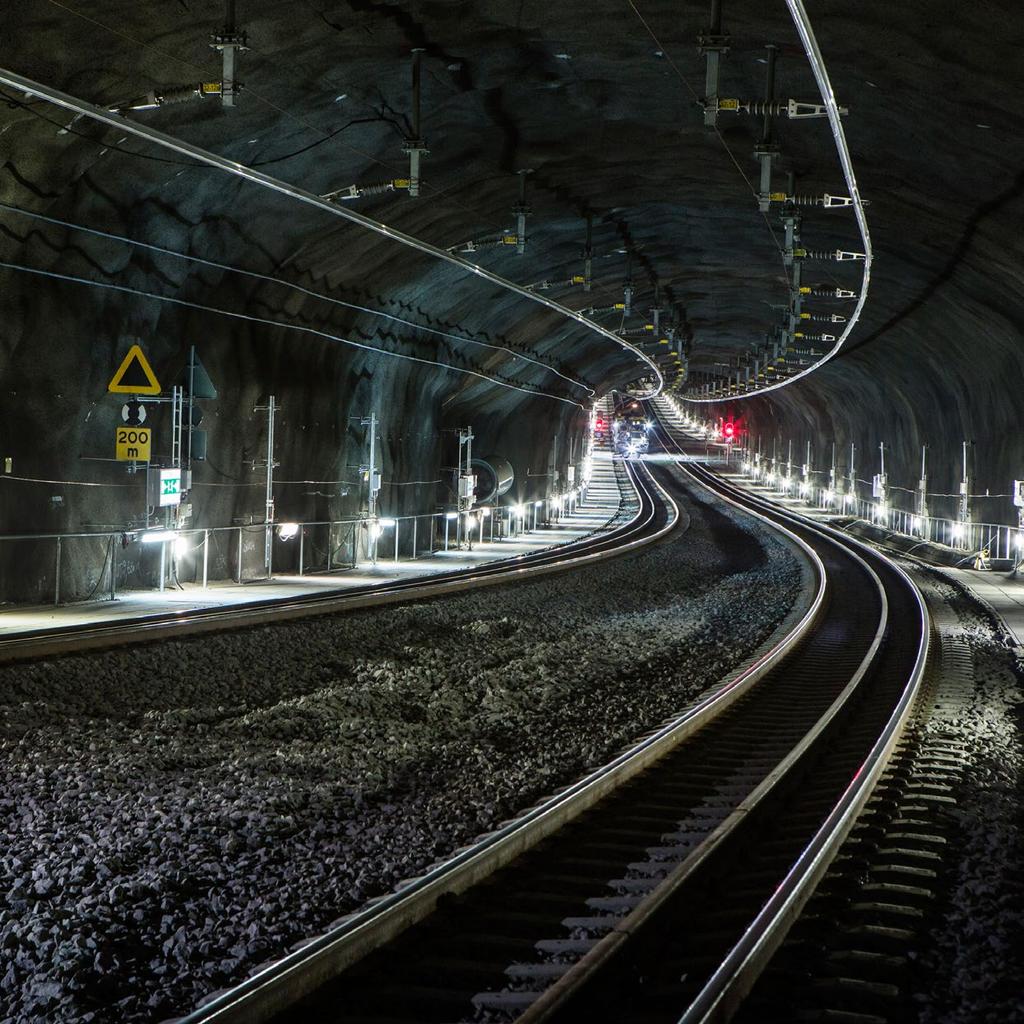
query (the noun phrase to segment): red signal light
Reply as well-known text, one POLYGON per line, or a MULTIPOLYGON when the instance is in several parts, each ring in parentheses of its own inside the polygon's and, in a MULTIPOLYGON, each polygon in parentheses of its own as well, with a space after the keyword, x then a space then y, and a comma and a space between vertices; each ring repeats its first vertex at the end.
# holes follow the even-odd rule
POLYGON ((731 422, 726 422, 722 429, 723 435, 726 440, 732 440, 736 434, 735 424, 731 422))

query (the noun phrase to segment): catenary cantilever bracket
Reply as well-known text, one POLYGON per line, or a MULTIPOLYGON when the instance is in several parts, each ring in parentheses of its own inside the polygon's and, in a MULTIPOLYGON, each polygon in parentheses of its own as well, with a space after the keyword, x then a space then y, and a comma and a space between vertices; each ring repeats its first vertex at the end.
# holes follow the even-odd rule
POLYGON ((584 315, 420 239, 347 208, 325 200, 314 193, 145 125, 136 122, 5 68, 0 68, 0 84, 46 101, 79 116, 83 116, 230 174, 282 195, 359 225, 394 242, 451 265, 505 290, 528 299, 553 311, 618 346, 644 364, 653 379, 651 386, 637 398, 655 397, 664 387, 664 379, 657 365, 642 350, 588 319, 584 315))

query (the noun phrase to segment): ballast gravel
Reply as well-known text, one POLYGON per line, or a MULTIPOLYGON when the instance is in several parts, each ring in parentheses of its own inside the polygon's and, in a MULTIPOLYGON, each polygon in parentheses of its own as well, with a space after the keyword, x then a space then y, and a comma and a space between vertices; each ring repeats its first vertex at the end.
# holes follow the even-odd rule
POLYGON ((952 814, 959 834, 948 855, 951 891, 948 909, 930 930, 931 943, 920 967, 929 987, 914 994, 920 1011, 919 1024, 1003 1024, 1024 1019, 1024 851, 1024 834, 1020 814, 1024 777, 1021 725, 1024 720, 1024 663, 1010 636, 1001 628, 995 629, 949 586, 941 587, 961 616, 960 637, 971 647, 975 669, 975 687, 970 700, 954 701, 944 717, 937 716, 931 728, 943 735, 954 735, 962 745, 967 766, 952 814))
POLYGON ((212 991, 238 981, 269 960, 555 789, 678 710, 749 657, 806 598, 801 564, 790 548, 751 519, 694 497, 682 505, 690 527, 667 543, 591 568, 526 584, 483 589, 464 596, 0 669, 0 1023, 150 1022, 184 1014, 212 991))

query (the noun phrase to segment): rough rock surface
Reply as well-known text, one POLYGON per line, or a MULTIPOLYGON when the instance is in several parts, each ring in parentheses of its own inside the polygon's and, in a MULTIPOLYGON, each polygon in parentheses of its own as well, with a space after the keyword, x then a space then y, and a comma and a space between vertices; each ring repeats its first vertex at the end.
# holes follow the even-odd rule
POLYGON ((175 1014, 399 881, 601 760, 640 731, 674 712, 753 652, 800 599, 802 571, 791 551, 752 522, 694 500, 688 503, 689 529, 674 541, 601 566, 529 584, 484 590, 463 597, 3 669, 0 684, 0 1021, 149 1021, 175 1014))

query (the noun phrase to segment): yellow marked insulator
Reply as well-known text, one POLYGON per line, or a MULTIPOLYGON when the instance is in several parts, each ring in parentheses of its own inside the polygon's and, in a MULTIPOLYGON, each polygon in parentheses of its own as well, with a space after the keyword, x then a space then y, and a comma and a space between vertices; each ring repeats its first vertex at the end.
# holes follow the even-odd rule
POLYGON ((409 179, 394 179, 392 182, 393 187, 396 189, 408 189, 410 184, 409 179))
POLYGON ((669 344, 668 339, 660 339, 658 343, 661 345, 667 345, 669 344))
POLYGON ((785 192, 775 192, 769 194, 769 200, 773 202, 784 202, 787 200, 787 196, 785 192))
POLYGON ((653 332, 654 328, 654 324, 645 324, 644 326, 644 330, 649 332, 653 332))
POLYGON ((810 286, 801 286, 799 289, 800 294, 810 294, 812 290, 810 286))
POLYGON ((501 238, 501 244, 508 245, 515 245, 517 242, 517 235, 503 235, 501 238))
POLYGON ((793 250, 793 255, 796 257, 803 257, 807 255, 807 250, 803 248, 797 248, 793 250))
POLYGON ((804 337, 804 333, 802 332, 794 332, 794 337, 797 338, 802 338, 804 337))
POLYGON ((811 314, 807 312, 801 312, 799 316, 801 320, 811 320, 811 314))
POLYGON ((624 310, 625 308, 625 304, 623 303, 617 303, 613 305, 613 308, 617 310, 624 310))
POLYGON ((738 111, 740 106, 740 102, 738 98, 720 98, 718 101, 718 110, 727 110, 738 111))
POLYGON ((220 95, 222 92, 222 82, 205 82, 200 85, 200 90, 203 95, 220 95))
POLYGON ((575 284, 585 284, 585 277, 582 275, 573 275, 571 279, 570 283, 575 284))

